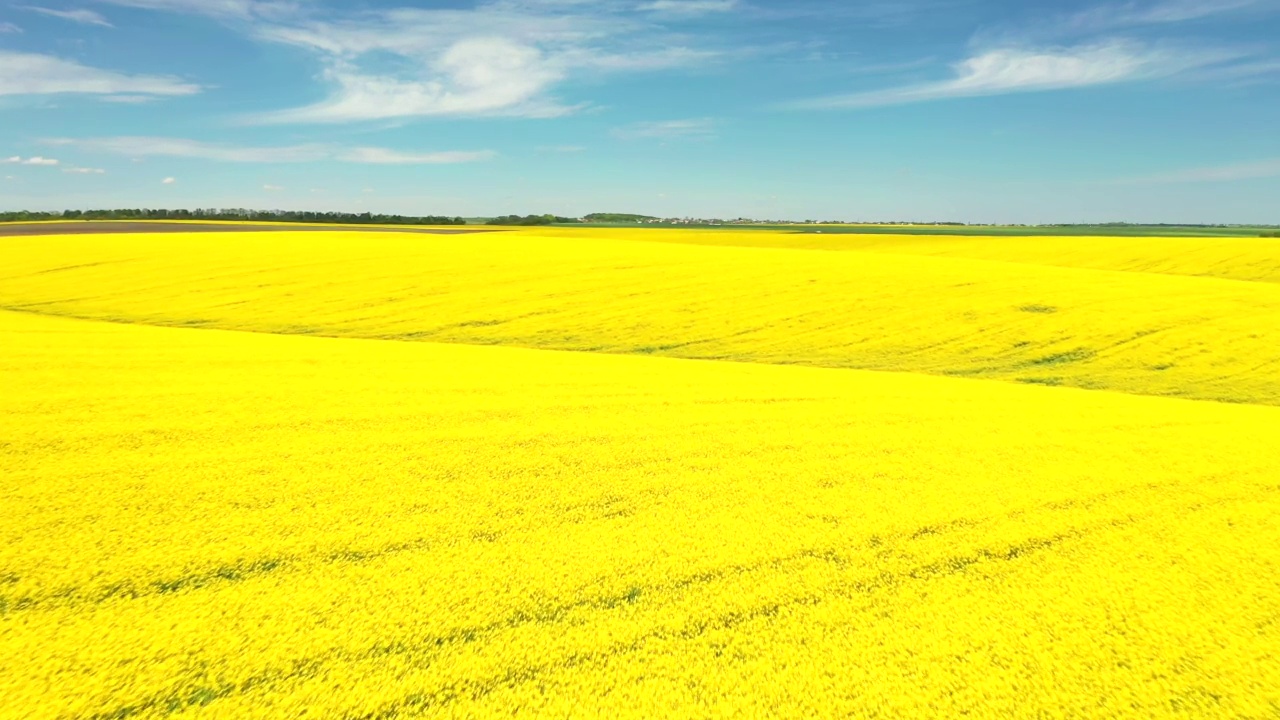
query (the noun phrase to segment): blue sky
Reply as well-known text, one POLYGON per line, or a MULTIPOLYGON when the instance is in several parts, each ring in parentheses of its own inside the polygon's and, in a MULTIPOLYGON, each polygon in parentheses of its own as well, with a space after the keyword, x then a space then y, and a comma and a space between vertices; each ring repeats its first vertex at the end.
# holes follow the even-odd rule
POLYGON ((242 207, 458 214, 630 212, 675 216, 998 222, 1115 221, 1280 223, 1280 0, 366 0, 0 0, 0 207, 39 209, 106 207, 242 207))

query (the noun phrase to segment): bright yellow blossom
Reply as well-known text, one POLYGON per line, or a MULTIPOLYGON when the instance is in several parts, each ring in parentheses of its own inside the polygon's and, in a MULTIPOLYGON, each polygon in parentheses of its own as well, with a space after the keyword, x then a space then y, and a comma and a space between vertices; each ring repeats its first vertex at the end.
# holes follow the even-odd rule
MULTIPOLYGON (((0 718, 737 717, 1274 717, 1280 706, 1280 461, 1280 408, 1127 394, 1246 395, 1275 404, 1275 284, 899 254, 707 247, 548 233, 453 238, 316 234, 5 239, 1 257, 0 318, 0 718), (994 350, 1020 336, 1039 344, 1029 354, 1114 337, 1144 323, 1168 323, 1164 332, 1052 368, 1066 383, 1125 389, 1126 393, 798 365, 894 365, 938 374, 1014 361, 994 350), (1182 348, 1161 386, 1133 368, 1171 347, 1182 348), (645 356, 475 346, 504 344, 633 353, 653 343, 645 356), (651 357, 678 353, 759 363, 651 357), (375 337, 472 343, 388 342, 375 337)), ((1045 368, 969 374, 1035 380, 1045 368)))
MULTIPOLYGON (((618 232, 556 229, 454 236, 385 233, 268 233, 7 238, 0 307, 39 313, 137 323, 329 336, 470 343, 865 369, 896 370, 1280 406, 1280 283, 1229 278, 1280 277, 1280 244, 1262 239, 1113 239, 1118 252, 1087 238, 992 238, 987 248, 970 238, 911 240, 918 254, 711 246, 647 240, 728 241, 748 233, 618 232), (1084 249, 1059 254, 1074 267, 1047 266, 1036 255, 1078 239, 1084 249), (1148 272, 1129 256, 1144 252, 1150 265, 1177 273, 1148 272)), ((784 242, 793 236, 760 232, 761 242, 784 242)))

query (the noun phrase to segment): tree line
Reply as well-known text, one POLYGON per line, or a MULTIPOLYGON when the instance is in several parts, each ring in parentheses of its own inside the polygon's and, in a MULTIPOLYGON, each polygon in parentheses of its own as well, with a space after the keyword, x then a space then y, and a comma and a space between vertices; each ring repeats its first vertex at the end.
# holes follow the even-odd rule
POLYGON ((556 224, 576 224, 582 221, 578 219, 562 217, 549 214, 545 215, 529 215, 525 216, 511 215, 496 217, 488 220, 486 224, 496 226, 544 226, 556 224))
POLYGON ((381 214, 304 211, 267 211, 243 209, 113 209, 109 210, 68 210, 60 212, 40 212, 24 211, 0 212, 0 222, 20 222, 62 220, 212 220, 235 221, 398 225, 466 225, 466 220, 461 217, 435 216, 410 216, 381 214))
POLYGON ((636 222, 634 223, 657 221, 658 217, 645 215, 624 213, 592 213, 585 216, 583 219, 589 222, 606 223, 625 223, 636 222))

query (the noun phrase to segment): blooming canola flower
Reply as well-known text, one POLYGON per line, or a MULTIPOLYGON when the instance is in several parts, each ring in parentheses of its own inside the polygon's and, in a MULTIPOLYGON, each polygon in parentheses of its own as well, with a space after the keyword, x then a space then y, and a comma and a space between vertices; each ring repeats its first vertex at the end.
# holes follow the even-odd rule
MULTIPOLYGON (((931 284, 982 268, 984 288, 1030 288, 1051 277, 1065 284, 1000 298, 1011 319, 998 340, 967 334, 976 356, 1047 319, 1063 332, 1097 332, 1089 305, 1064 302, 1068 280, 1113 278, 1113 285, 1077 287, 1078 297, 1128 298, 1132 308, 1171 313, 1145 290, 1199 287, 1228 306, 1267 309, 1266 281, 1044 266, 966 258, 919 259, 860 251, 833 253, 550 236, 494 240, 379 237, 286 236, 45 239, 95 266, 60 270, 36 243, 11 242, 0 317, 0 471, 0 717, 445 717, 550 716, 1267 717, 1280 703, 1276 632, 1280 632, 1280 475, 1274 451, 1280 407, 1163 397, 1142 373, 1124 374, 1101 362, 1061 362, 1056 372, 1112 391, 952 377, 940 369, 899 373, 824 366, 839 330, 817 289, 805 313, 792 296, 786 323, 734 346, 727 308, 766 313, 743 279, 747 263, 770 257, 775 275, 819 283, 920 266, 931 284), (721 339, 688 353, 756 361, 667 357, 680 349, 634 351, 657 326, 721 339), (671 316, 648 320, 607 301, 661 280, 671 316), (547 287, 562 288, 554 314, 547 287), (485 289, 483 272, 507 279, 485 289)), ((1266 396, 1273 371, 1264 366, 1211 387, 1266 396)), ((924 328, 935 316, 900 297, 880 301, 904 328, 924 328)), ((1169 368, 1179 387, 1202 389, 1212 364, 1169 368)))

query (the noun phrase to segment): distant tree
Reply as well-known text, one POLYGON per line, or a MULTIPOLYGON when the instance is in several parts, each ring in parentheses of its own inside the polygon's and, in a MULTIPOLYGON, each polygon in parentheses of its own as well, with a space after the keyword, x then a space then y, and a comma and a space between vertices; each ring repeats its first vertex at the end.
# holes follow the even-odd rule
POLYGON ((0 222, 18 222, 44 220, 186 220, 194 219, 234 221, 398 225, 465 225, 467 221, 463 217, 433 216, 409 216, 374 214, 367 212, 358 214, 334 212, 296 211, 263 211, 243 209, 200 209, 194 210, 136 209, 68 210, 59 213, 19 211, 0 212, 0 222))
POLYGON ((509 215, 492 218, 485 224, 495 226, 545 226, 557 224, 569 224, 580 223, 578 219, 562 217, 550 214, 529 216, 509 215))
POLYGON ((651 216, 635 214, 617 213, 592 213, 582 217, 586 222, 607 223, 634 223, 659 220, 659 218, 651 216))

